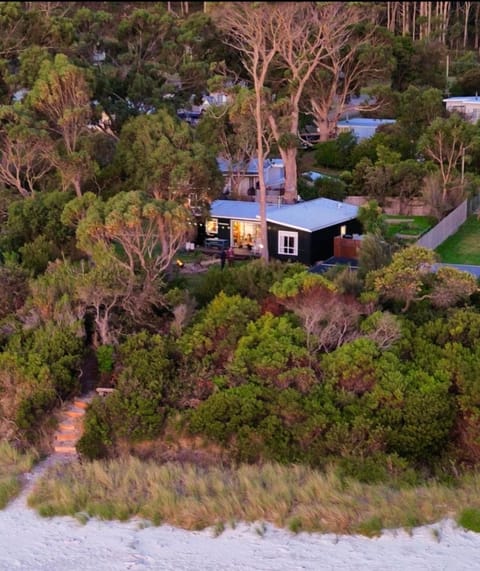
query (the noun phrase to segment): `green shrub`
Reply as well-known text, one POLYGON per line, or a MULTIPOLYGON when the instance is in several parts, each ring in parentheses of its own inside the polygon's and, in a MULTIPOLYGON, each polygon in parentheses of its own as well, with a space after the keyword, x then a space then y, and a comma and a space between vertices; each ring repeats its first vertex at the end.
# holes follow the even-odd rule
POLYGON ((91 403, 86 412, 84 420, 84 433, 77 443, 77 452, 90 460, 100 459, 107 457, 109 448, 113 443, 113 438, 112 433, 114 428, 111 421, 111 412, 110 397, 97 397, 91 403))
POLYGON ((458 519, 458 524, 464 528, 468 530, 480 533, 480 509, 476 508, 465 508, 461 513, 458 519))
POLYGON ((359 525, 357 529, 358 533, 359 533, 368 537, 373 537, 380 536, 383 528, 383 524, 381 519, 377 516, 373 516, 364 522, 359 525))
POLYGON ((350 132, 341 133, 336 139, 324 142, 318 143, 315 148, 315 161, 320 166, 343 170, 351 168, 352 164, 352 154, 357 144, 356 136, 350 132))
POLYGON ((45 271, 50 261, 53 261, 61 256, 61 253, 58 247, 51 241, 47 239, 43 234, 35 238, 32 242, 27 243, 19 249, 22 262, 22 267, 26 270, 33 276, 37 276, 45 271))
POLYGON ((96 351, 97 360, 98 364, 99 372, 106 374, 112 372, 114 364, 114 350, 113 346, 107 345, 103 345, 98 347, 96 351))
POLYGON ((223 444, 227 444, 232 437, 237 434, 242 427, 249 426, 258 426, 259 422, 268 415, 267 403, 272 397, 271 392, 255 385, 244 385, 213 394, 196 409, 191 413, 189 426, 192 433, 203 434, 209 438, 223 444))
POLYGON ((309 353, 305 344, 306 340, 303 330, 294 324, 290 316, 275 317, 268 313, 256 320, 248 324, 244 336, 240 338, 231 363, 228 368, 229 372, 240 382, 252 378, 263 384, 285 388, 291 385, 297 385, 306 391, 315 379, 315 375, 309 375, 308 370, 310 363, 309 353), (296 369, 302 369, 307 375, 289 375, 289 372, 296 369), (300 381, 305 380, 305 384, 300 381))
POLYGON ((239 338, 243 335, 249 322, 259 316, 260 312, 259 305, 253 300, 242 297, 238 295, 228 296, 221 291, 203 311, 199 313, 194 324, 188 328, 178 340, 177 344, 185 377, 196 376, 206 380, 218 374, 223 373, 226 365, 231 359, 239 338))
POLYGON ((288 523, 288 528, 291 532, 296 534, 302 531, 302 522, 301 518, 297 517, 293 517, 288 523))
POLYGON ((263 301, 268 295, 272 285, 283 278, 305 270, 305 266, 299 263, 286 264, 278 260, 271 260, 267 265, 263 260, 260 259, 241 264, 235 264, 222 270, 217 266, 213 266, 194 283, 192 292, 201 308, 209 303, 222 291, 227 295, 232 296, 237 294, 259 302, 263 301))

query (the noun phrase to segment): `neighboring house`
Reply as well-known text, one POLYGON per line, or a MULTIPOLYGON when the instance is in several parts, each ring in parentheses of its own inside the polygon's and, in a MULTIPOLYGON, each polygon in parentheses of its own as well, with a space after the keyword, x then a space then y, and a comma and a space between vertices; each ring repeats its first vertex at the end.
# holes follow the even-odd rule
MULTIPOLYGON (((358 207, 344 203, 324 198, 280 206, 267 205, 268 245, 270 257, 288 261, 297 261, 310 266, 320 260, 325 260, 334 254, 334 237, 361 232, 361 225, 357 219, 358 207)), ((210 217, 206 225, 207 235, 226 240, 228 244, 238 248, 248 248, 260 253, 262 248, 260 237, 259 203, 229 200, 217 200, 212 203, 210 217)))
POLYGON ((463 115, 466 119, 472 123, 476 123, 480 118, 480 96, 457 96, 455 97, 450 97, 442 100, 446 106, 446 110, 450 112, 457 112, 463 115))
MULTIPOLYGON (((258 159, 250 159, 248 162, 232 164, 231 161, 221 158, 217 158, 217 163, 221 172, 224 177, 225 183, 223 194, 235 198, 250 197, 254 202, 259 186, 258 159)), ((277 202, 279 197, 283 195, 285 184, 285 167, 282 159, 266 159, 264 165, 264 173, 267 195, 267 200, 277 202)))
POLYGON ((360 140, 368 138, 374 135, 376 131, 380 126, 395 123, 395 120, 391 119, 374 119, 358 117, 344 120, 337 122, 337 133, 351 132, 360 140))
POLYGON ((177 116, 181 119, 186 121, 193 126, 197 125, 202 115, 209 107, 225 105, 229 99, 228 95, 222 92, 214 92, 202 97, 202 103, 199 105, 194 105, 192 100, 192 104, 187 107, 189 108, 182 108, 177 111, 177 116))
POLYGON ((336 180, 337 178, 338 177, 334 177, 315 171, 309 171, 301 173, 301 176, 308 181, 314 183, 318 180, 321 179, 325 179, 336 180))

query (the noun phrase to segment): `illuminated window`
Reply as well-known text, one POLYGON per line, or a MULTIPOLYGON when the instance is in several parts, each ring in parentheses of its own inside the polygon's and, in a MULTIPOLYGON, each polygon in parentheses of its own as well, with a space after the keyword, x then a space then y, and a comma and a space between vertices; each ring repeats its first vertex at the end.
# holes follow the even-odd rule
POLYGON ((209 235, 217 235, 218 233, 218 220, 216 219, 210 219, 206 221, 206 234, 209 235))
POLYGON ((298 256, 298 232, 291 232, 279 231, 278 236, 278 254, 298 256))

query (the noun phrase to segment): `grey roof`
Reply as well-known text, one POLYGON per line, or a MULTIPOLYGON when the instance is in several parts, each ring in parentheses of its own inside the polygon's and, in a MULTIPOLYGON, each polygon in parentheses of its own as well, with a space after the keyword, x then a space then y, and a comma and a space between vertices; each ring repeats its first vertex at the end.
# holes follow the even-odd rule
MULTIPOLYGON (((302 202, 296 204, 279 206, 273 205, 267 205, 267 221, 287 227, 312 232, 351 220, 357 217, 359 207, 325 198, 320 198, 314 200, 302 202)), ((216 200, 211 205, 211 217, 245 220, 259 220, 259 203, 228 200, 216 200)))

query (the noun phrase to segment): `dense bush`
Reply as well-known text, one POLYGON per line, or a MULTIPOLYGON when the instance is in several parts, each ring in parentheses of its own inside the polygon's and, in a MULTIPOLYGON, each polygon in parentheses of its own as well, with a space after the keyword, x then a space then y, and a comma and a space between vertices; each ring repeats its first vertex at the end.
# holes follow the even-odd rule
POLYGON ((321 167, 325 167, 342 170, 348 169, 352 167, 352 154, 357 144, 356 136, 350 132, 340 134, 336 139, 324 142, 318 143, 315 148, 315 162, 321 167))
POLYGON ((14 202, 10 205, 8 217, 1 243, 2 250, 9 251, 22 252, 22 263, 30 270, 37 274, 45 269, 48 261, 53 260, 61 254, 71 255, 75 252, 74 230, 64 225, 61 221, 61 217, 64 207, 73 198, 70 193, 54 191, 35 194, 30 198, 14 202))
POLYGON ((158 335, 149 335, 146 331, 130 336, 119 348, 119 357, 121 370, 115 391, 109 398, 114 417, 114 425, 117 435, 134 440, 153 437, 161 429, 166 413, 166 407, 175 401, 177 391, 173 379, 173 363, 169 353, 168 339, 158 335))
POLYGON ((74 395, 79 390, 78 377, 80 360, 83 352, 83 341, 71 330, 50 325, 30 332, 15 333, 9 340, 5 350, 0 356, 2 372, 0 376, 0 404, 3 421, 0 425, 4 434, 31 441, 35 441, 40 435, 39 426, 48 420, 48 415, 61 401, 74 395))
POLYGON ((347 185, 341 179, 330 177, 321 177, 312 183, 304 181, 302 178, 299 179, 297 188, 299 196, 304 200, 310 200, 318 198, 326 198, 334 200, 343 201, 347 194, 347 185))
POLYGON ((231 360, 239 338, 243 335, 248 324, 260 315, 259 305, 254 301, 237 295, 229 296, 222 292, 216 296, 210 304, 198 314, 196 322, 179 338, 177 343, 180 362, 185 375, 195 376, 197 381, 201 379, 207 380, 211 375, 221 373, 231 360))
POLYGON ((240 295, 262 302, 267 296, 272 285, 285 277, 305 270, 305 266, 299 263, 286 264, 278 260, 271 260, 267 265, 260 259, 244 264, 236 264, 223 270, 216 266, 212 267, 193 287, 193 294, 201 307, 205 306, 218 294, 222 291, 228 295, 240 295))
POLYGON ((268 313, 255 322, 249 323, 244 334, 239 340, 230 365, 227 368, 236 382, 241 383, 247 380, 283 389, 290 386, 294 386, 301 390, 307 390, 315 381, 315 375, 310 366, 311 362, 309 353, 305 345, 305 335, 301 328, 294 324, 290 316, 275 317, 268 313))

